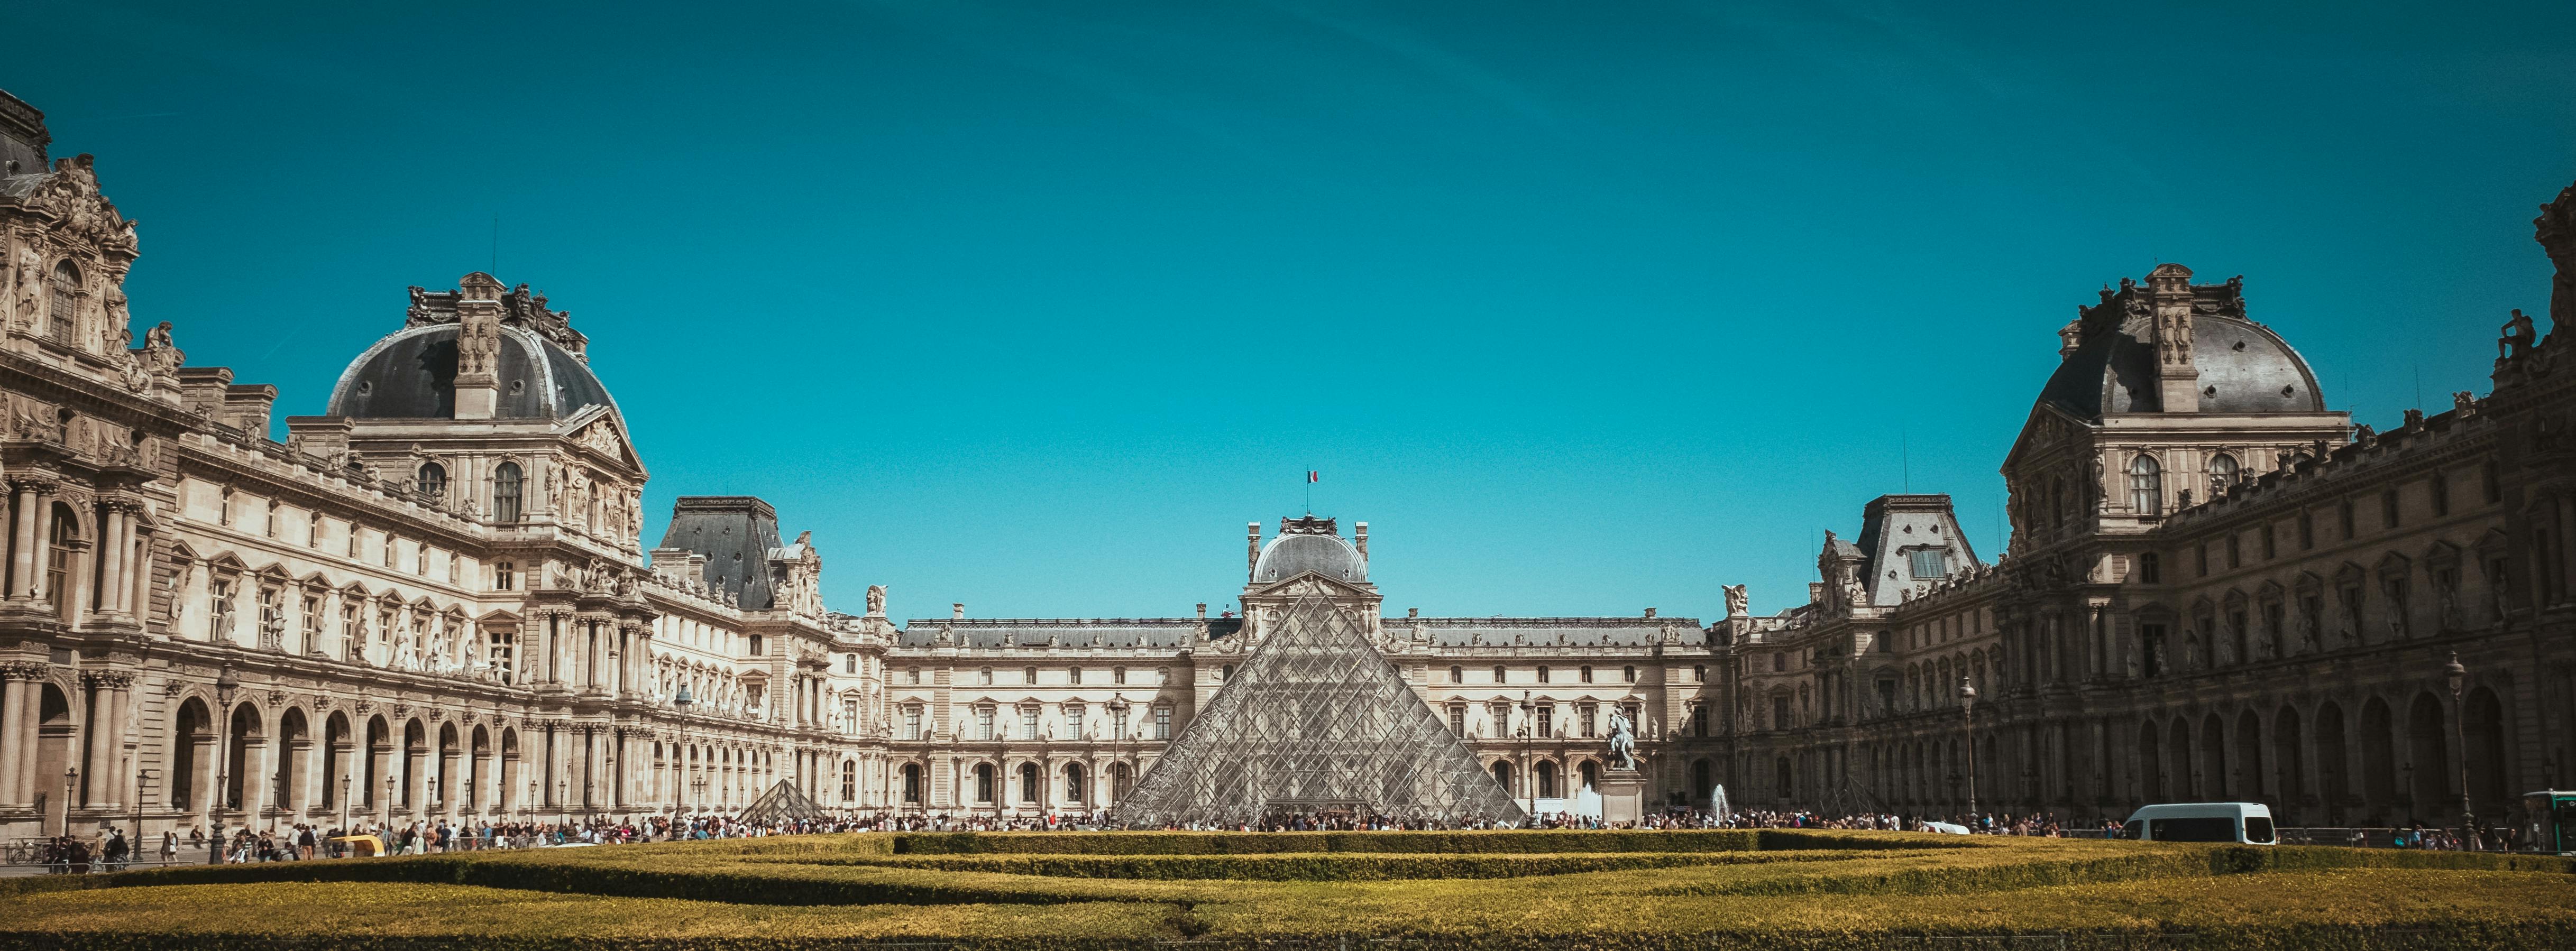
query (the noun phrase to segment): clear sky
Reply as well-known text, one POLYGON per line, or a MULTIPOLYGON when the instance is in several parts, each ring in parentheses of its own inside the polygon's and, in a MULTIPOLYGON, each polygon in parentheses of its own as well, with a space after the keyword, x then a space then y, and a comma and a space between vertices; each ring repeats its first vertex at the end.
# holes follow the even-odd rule
POLYGON ((2252 311, 2313 361, 2332 405, 2381 426, 2456 389, 2480 390, 2507 307, 2545 308, 2547 271, 2529 222, 2576 170, 2576 4, 2124 4, 1218 3, 246 4, 17 0, 0 6, 0 85, 47 111, 58 155, 96 152, 107 191, 141 226, 143 255, 127 285, 138 321, 172 320, 189 360, 281 387, 279 415, 318 413, 345 362, 402 321, 406 284, 448 287, 470 269, 533 285, 574 316, 650 467, 648 546, 677 494, 760 494, 825 553, 827 599, 846 611, 884 582, 898 616, 1141 616, 1224 609, 1243 581, 1242 525, 1301 512, 1313 468, 1315 512, 1367 522, 1386 604, 1440 614, 1722 614, 1721 583, 1748 583, 1758 612, 1802 602, 1822 530, 1854 531, 1867 498, 1904 489, 1953 493, 1981 556, 1999 548, 1999 463, 2057 357, 2055 331, 2102 285, 2178 260, 2211 281, 2243 273, 2252 311))

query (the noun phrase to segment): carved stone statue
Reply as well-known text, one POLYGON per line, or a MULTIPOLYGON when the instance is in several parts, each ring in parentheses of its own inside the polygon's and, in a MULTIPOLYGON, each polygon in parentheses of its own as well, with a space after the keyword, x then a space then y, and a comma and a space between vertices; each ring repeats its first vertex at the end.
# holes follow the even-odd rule
POLYGON ((2514 309, 2510 320, 2500 327, 2502 336, 2499 341, 2499 359, 2518 357, 2529 351, 2537 338, 2534 322, 2519 309, 2514 309))
POLYGON ((1633 727, 1621 708, 1614 705, 1610 708, 1608 716, 1609 748, 1611 768, 1632 771, 1637 769, 1634 753, 1635 739, 1633 727))
POLYGON ((22 245, 19 249, 16 268, 15 289, 16 293, 15 322, 20 328, 31 328, 41 299, 40 257, 33 247, 22 245))
POLYGON ((148 371, 156 375, 173 374, 184 362, 184 354, 173 343, 171 332, 172 324, 168 321, 163 321, 147 332, 143 352, 143 364, 148 371))
POLYGON ((886 592, 886 585, 869 585, 866 591, 866 616, 877 617, 884 617, 886 592))
POLYGON ((1727 613, 1726 617, 1730 619, 1746 616, 1748 601, 1745 585, 1722 585, 1727 613))

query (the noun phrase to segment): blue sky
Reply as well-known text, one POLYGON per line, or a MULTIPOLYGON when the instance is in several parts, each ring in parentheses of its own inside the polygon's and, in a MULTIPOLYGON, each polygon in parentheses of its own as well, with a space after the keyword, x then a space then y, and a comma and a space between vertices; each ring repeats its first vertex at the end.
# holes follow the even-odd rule
POLYGON ((58 156, 88 151, 144 243, 128 288, 138 320, 172 320, 191 359, 281 387, 280 415, 317 413, 345 362, 401 322, 407 284, 446 287, 476 268, 538 287, 582 327, 651 467, 649 544, 677 494, 758 493, 823 548, 829 600, 853 610, 866 583, 888 583, 897 615, 1140 616, 1224 608, 1242 583, 1242 524, 1301 512, 1311 468, 1316 512, 1367 522, 1386 604, 1440 614, 1722 614, 1721 583, 1747 583, 1760 612, 1801 602, 1822 530, 1854 531, 1866 499, 1906 488, 1953 493, 1981 555, 1999 547, 2000 459, 2056 359, 2054 331, 2103 284, 2178 260, 2212 281, 2243 273, 2252 310, 2315 363, 2331 403, 2377 425, 2483 381, 2507 307, 2544 308, 2548 270, 2528 222, 2576 170, 2576 4, 2377 5, 1298 3, 168 4, 19 0, 0 8, 0 33, 18 35, 0 85, 48 112, 58 156))

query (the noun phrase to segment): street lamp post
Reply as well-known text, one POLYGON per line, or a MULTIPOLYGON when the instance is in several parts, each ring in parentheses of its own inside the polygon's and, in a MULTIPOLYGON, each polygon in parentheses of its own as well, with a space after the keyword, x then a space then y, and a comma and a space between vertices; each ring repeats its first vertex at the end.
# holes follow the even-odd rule
MULTIPOLYGON (((240 688, 240 681, 232 665, 228 663, 220 671, 215 685, 220 707, 214 718, 218 728, 218 741, 215 752, 217 767, 216 781, 210 794, 208 811, 213 820, 214 838, 220 844, 222 825, 220 812, 230 804, 225 794, 228 789, 230 701, 240 688)), ((210 860, 210 864, 220 864, 222 848, 218 843, 210 860)))
POLYGON ((668 763, 670 775, 670 790, 672 805, 672 837, 676 838, 681 806, 680 798, 681 778, 686 773, 680 751, 686 747, 685 735, 687 711, 694 699, 687 686, 681 685, 673 697, 673 702, 679 713, 676 735, 679 742, 673 746, 668 763))
POLYGON ((343 820, 340 826, 343 835, 351 834, 350 828, 352 775, 344 771, 343 778, 343 789, 340 801, 343 813, 343 820))
POLYGON ((1520 707, 1522 718, 1518 731, 1523 741, 1522 759, 1520 765, 1520 775, 1515 777, 1523 786, 1528 795, 1528 810, 1534 823, 1535 817, 1535 786, 1531 774, 1531 767, 1534 756, 1534 709, 1533 692, 1526 689, 1520 707))
POLYGON ((1967 741, 1966 762, 1967 796, 1968 813, 1973 823, 1978 815, 1975 769, 1977 753, 1973 729, 1973 710, 1978 694, 1971 681, 1963 676, 1960 692, 1963 704, 1963 722, 1967 741))
POLYGON ((2461 835, 2465 839, 2474 835, 2473 826, 2475 819, 2469 791, 2468 753, 2464 736, 2464 702, 2463 693, 2466 671, 2454 650, 2444 668, 2445 682, 2454 701, 2454 745, 2459 750, 2461 784, 2460 791, 2461 835))
POLYGON ((215 753, 217 769, 216 781, 207 798, 207 811, 212 829, 209 864, 221 864, 224 851, 223 825, 220 814, 225 804, 224 794, 228 781, 230 701, 239 689, 240 681, 232 665, 227 663, 219 672, 215 685, 220 708, 213 717, 219 730, 215 753))
POLYGON ((1109 777, 1110 805, 1113 809, 1122 803, 1125 790, 1120 785, 1120 770, 1124 764, 1123 759, 1128 731, 1126 715, 1131 706, 1123 697, 1123 692, 1117 692, 1107 706, 1111 713, 1111 722, 1115 725, 1113 732, 1112 758, 1109 777))
MULTIPOLYGON (((129 849, 129 857, 139 855, 142 843, 141 832, 141 821, 143 809, 144 789, 153 770, 143 769, 135 772, 137 780, 134 793, 134 809, 133 836, 129 849)), ((129 754, 126 761, 130 764, 132 758, 129 754)))
POLYGON ((78 774, 78 767, 67 767, 65 771, 66 783, 66 794, 63 800, 64 808, 64 818, 60 834, 66 836, 70 834, 72 819, 71 813, 75 804, 74 797, 78 774))

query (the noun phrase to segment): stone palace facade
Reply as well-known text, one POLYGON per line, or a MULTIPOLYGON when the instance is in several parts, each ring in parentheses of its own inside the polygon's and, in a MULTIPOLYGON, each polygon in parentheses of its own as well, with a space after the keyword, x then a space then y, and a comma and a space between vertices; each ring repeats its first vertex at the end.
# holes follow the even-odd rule
MULTIPOLYGON (((1753 618, 1738 587, 1715 623, 1684 617, 1463 618, 1388 612, 1371 581, 1367 526, 1308 516, 1248 526, 1242 615, 1053 620, 937 615, 895 623, 874 586, 860 615, 827 610, 812 538, 784 539, 771 506, 747 496, 682 496, 657 547, 642 543, 644 462, 569 316, 528 288, 469 273, 451 290, 412 289, 400 323, 348 365, 318 415, 272 420, 277 390, 188 363, 167 320, 137 328, 120 285, 139 255, 136 228, 102 193, 90 155, 50 161, 41 112, 0 93, 0 474, 9 489, 0 600, 0 838, 118 826, 609 816, 737 808, 784 780, 828 807, 1020 816, 1113 807, 1293 600, 1319 596, 1356 611, 1387 658, 1517 798, 1554 809, 1602 771, 1611 708, 1637 722, 1649 801, 1703 804, 1722 783, 1738 805, 1926 810, 1964 804, 1967 738, 1958 684, 1976 685, 1974 763, 1984 806, 2095 813, 2155 798, 2262 798, 2303 822, 2401 818, 2455 798, 2462 765, 2482 811, 2562 776, 2576 724, 2570 633, 2570 368, 2524 322, 2509 330, 2493 393, 2385 433, 2354 432, 2285 341, 2247 318, 2239 284, 2195 284, 2175 265, 2105 295, 2061 332, 2064 355, 2007 462, 2016 554, 1994 566, 1978 560, 1942 495, 1891 495, 1868 503, 1856 542, 1828 536, 1808 605, 1753 618), (2450 651, 2469 668, 2458 700, 2439 682, 2450 651)), ((2576 306, 2576 198, 2563 196, 2543 220, 2543 242, 2561 266, 2552 319, 2576 306)))

